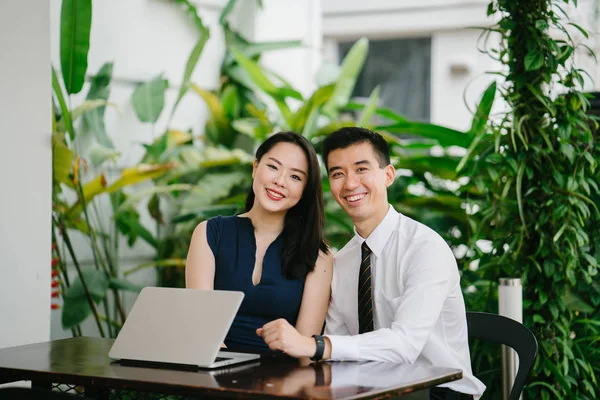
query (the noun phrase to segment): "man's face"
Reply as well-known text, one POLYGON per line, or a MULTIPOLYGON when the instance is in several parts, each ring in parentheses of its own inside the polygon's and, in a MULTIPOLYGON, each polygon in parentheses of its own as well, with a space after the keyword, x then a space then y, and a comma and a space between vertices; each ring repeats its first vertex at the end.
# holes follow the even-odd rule
POLYGON ((331 191, 336 201, 348 214, 355 224, 369 219, 382 217, 388 211, 387 188, 394 182, 395 170, 391 165, 381 168, 372 145, 366 141, 341 149, 336 149, 328 154, 328 171, 331 191))

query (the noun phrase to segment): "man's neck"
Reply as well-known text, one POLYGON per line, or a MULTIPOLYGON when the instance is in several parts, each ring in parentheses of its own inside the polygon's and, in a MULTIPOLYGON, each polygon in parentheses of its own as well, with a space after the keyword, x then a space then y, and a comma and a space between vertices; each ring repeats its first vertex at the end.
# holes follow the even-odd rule
POLYGON ((359 221, 354 221, 355 227, 358 234, 362 237, 366 239, 381 223, 387 214, 390 206, 386 202, 386 206, 384 208, 383 206, 378 209, 376 213, 369 218, 359 221))

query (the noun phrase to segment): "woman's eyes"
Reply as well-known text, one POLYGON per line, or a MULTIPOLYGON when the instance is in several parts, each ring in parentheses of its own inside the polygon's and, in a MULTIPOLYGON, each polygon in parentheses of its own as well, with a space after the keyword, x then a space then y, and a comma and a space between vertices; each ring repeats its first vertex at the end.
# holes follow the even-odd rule
MULTIPOLYGON (((276 166, 271 164, 267 164, 267 167, 272 170, 276 171, 278 170, 276 166)), ((295 175, 291 175, 291 178, 298 181, 302 181, 301 177, 297 175, 293 174, 295 175)))

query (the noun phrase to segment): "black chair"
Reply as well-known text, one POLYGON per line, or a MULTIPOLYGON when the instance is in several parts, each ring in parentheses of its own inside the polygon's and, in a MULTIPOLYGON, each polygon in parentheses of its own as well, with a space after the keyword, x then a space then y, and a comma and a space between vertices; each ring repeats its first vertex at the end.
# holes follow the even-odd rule
POLYGON ((467 320, 469 337, 506 345, 517 352, 519 359, 519 365, 516 377, 510 393, 509 400, 517 400, 520 396, 529 373, 536 359, 538 350, 538 344, 535 335, 526 327, 522 324, 512 319, 500 315, 480 312, 467 312, 467 320))

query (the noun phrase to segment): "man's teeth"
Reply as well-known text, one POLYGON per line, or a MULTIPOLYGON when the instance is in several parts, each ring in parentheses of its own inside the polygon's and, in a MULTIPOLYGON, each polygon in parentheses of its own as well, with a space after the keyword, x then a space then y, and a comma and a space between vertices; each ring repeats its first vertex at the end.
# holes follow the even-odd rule
POLYGON ((270 194, 275 197, 281 198, 285 197, 284 196, 278 193, 272 191, 268 189, 267 188, 267 192, 270 194))
POLYGON ((348 201, 353 202, 361 199, 366 195, 364 194, 357 194, 359 195, 348 196, 347 199, 348 201))

